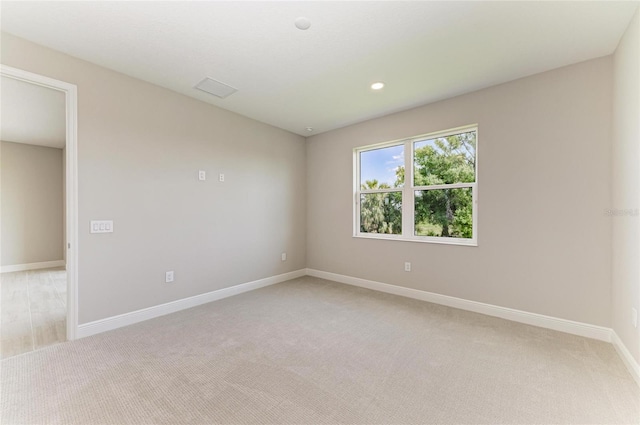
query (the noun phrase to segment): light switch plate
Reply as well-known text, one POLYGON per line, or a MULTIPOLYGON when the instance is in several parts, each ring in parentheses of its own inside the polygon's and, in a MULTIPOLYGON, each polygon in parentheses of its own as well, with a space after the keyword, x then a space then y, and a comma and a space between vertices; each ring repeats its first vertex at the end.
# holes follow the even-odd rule
POLYGON ((90 233, 113 233, 113 220, 92 220, 90 224, 90 233))

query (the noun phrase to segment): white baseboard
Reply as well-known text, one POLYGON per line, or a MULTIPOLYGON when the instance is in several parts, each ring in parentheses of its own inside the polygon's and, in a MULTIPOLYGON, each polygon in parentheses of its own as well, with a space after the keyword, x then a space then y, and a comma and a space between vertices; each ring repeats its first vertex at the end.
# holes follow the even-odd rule
MULTIPOLYGON (((311 269, 302 269, 291 272, 233 286, 155 306, 79 325, 77 331, 77 338, 85 337, 126 326, 157 317, 225 298, 306 275, 325 279, 378 291, 448 306, 531 325, 612 343, 633 377, 640 387, 640 367, 618 336, 612 329, 594 325, 478 302, 359 278, 311 269)), ((47 265, 52 268, 57 265, 47 265)))
POLYGON ((621 358, 635 381, 640 387, 640 366, 613 329, 519 310, 428 292, 344 275, 311 269, 307 269, 307 275, 387 293, 425 301, 505 319, 531 325, 585 337, 612 343, 621 358))
POLYGON ((282 282, 299 277, 303 276, 307 273, 305 269, 290 272, 229 287, 147 308, 99 320, 79 325, 76 334, 78 338, 82 338, 133 324, 200 305, 267 286, 282 282))
POLYGON ((638 385, 640 386, 640 365, 631 354, 625 345, 621 340, 615 331, 612 330, 612 343, 638 385))
POLYGON ((604 341, 611 342, 612 330, 604 327, 518 310, 434 293, 349 276, 311 269, 307 269, 307 275, 365 288, 406 297, 425 301, 505 319, 517 322, 545 328, 604 341))
POLYGON ((58 267, 62 267, 66 265, 65 260, 56 260, 54 261, 40 262, 14 265, 4 266, 0 267, 0 273, 15 272, 33 270, 41 269, 58 267))

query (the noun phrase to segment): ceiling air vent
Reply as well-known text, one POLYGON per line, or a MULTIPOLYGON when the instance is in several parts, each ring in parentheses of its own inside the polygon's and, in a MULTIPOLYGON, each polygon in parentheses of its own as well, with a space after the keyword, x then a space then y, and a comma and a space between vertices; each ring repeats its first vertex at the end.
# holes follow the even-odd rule
POLYGON ((237 91, 237 89, 228 85, 213 79, 207 77, 197 84, 194 88, 195 88, 221 98, 225 98, 237 91))

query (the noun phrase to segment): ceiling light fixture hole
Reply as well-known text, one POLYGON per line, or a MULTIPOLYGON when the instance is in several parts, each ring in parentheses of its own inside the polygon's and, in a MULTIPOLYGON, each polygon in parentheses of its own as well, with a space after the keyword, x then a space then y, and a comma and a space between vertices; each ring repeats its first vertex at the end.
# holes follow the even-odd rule
POLYGON ((310 28, 311 24, 310 20, 308 18, 304 17, 299 17, 295 19, 295 25, 298 29, 302 30, 306 30, 310 28))

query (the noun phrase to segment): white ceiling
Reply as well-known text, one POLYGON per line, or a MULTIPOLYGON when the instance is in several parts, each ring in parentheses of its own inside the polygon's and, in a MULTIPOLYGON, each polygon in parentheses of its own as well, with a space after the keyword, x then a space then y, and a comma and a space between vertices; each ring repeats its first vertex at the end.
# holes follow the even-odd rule
POLYGON ((66 139, 66 123, 65 96, 63 92, 3 76, 0 80, 0 140, 4 141, 59 148, 64 148, 66 139))
POLYGON ((43 45, 153 83, 272 125, 306 136, 559 67, 613 53, 639 2, 444 2, 428 1, 396 2, 245 2, 19 2, 1 1, 2 30, 43 45), (192 87, 207 76, 237 88, 239 92, 220 100, 192 87), (311 28, 302 32, 294 26, 294 20, 301 15, 311 20, 311 28), (379 79, 387 84, 382 92, 373 92, 368 86, 379 79))

